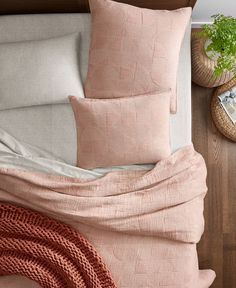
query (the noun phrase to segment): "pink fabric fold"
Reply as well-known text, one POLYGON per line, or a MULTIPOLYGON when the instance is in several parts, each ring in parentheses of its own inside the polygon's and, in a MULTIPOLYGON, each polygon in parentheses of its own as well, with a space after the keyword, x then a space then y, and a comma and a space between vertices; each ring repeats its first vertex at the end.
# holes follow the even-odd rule
POLYGON ((96 248, 111 271, 117 286, 121 288, 155 288, 163 286, 181 288, 205 288, 210 286, 216 276, 212 270, 199 271, 196 248, 196 244, 200 239, 204 228, 203 209, 203 200, 207 191, 206 182, 206 168, 203 158, 190 146, 180 150, 166 159, 161 161, 149 172, 138 171, 112 172, 101 178, 93 181, 82 181, 78 179, 20 170, 0 169, 0 200, 17 203, 37 210, 69 223, 86 235, 96 248))

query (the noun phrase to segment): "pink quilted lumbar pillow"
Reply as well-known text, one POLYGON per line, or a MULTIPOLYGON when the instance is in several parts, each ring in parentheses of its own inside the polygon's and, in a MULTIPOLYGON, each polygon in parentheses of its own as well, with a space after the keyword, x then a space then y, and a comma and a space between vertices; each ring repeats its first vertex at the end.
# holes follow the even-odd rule
POLYGON ((92 17, 92 32, 88 73, 85 86, 85 93, 87 98, 111 98, 144 94, 156 91, 163 91, 172 88, 171 107, 171 112, 176 113, 176 81, 179 56, 182 40, 184 36, 187 24, 189 23, 191 15, 191 7, 171 11, 163 10, 155 10, 139 8, 126 4, 115 2, 108 0, 89 0, 92 17))
POLYGON ((75 117, 77 129, 77 148, 78 166, 82 168, 91 169, 101 167, 150 163, 154 163, 170 155, 169 119, 170 115, 169 110, 171 91, 158 94, 151 94, 142 96, 108 99, 87 99, 77 98, 73 96, 69 97, 71 102, 75 117))

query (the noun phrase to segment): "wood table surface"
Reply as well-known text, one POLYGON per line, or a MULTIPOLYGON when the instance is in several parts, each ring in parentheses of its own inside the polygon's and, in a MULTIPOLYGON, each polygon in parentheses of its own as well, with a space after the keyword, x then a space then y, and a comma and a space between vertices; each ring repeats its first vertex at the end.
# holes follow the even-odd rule
POLYGON ((211 268, 217 273, 217 277, 211 288, 236 288, 236 143, 231 142, 219 133, 215 127, 212 120, 210 110, 210 100, 213 90, 205 88, 192 84, 192 122, 193 142, 196 150, 202 154, 206 162, 208 170, 208 176, 207 180, 208 188, 208 193, 205 202, 205 232, 198 247, 200 268, 211 268))

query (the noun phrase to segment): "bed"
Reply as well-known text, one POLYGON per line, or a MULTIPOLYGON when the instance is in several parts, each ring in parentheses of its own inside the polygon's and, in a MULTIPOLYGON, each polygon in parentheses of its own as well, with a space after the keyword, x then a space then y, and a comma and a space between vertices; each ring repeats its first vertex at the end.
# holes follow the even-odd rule
MULTIPOLYGON (((113 276, 119 288, 190 287, 188 286, 175 286, 175 277, 182 283, 191 283, 191 287, 208 288, 215 276, 211 270, 197 272, 190 281, 191 268, 196 269, 197 265, 196 244, 199 240, 203 228, 202 215, 202 203, 206 188, 204 183, 205 177, 204 162, 200 156, 192 150, 191 137, 191 64, 190 45, 191 23, 189 23, 182 43, 177 78, 177 113, 170 116, 170 142, 173 155, 169 160, 161 162, 160 166, 148 165, 138 165, 100 168, 89 171, 75 168, 77 157, 76 129, 73 112, 69 103, 0 110, 0 146, 6 146, 7 151, 16 153, 19 160, 13 162, 13 156, 2 158, 1 163, 3 167, 0 182, 5 184, 11 178, 20 181, 9 184, 13 192, 8 191, 7 183, 0 187, 0 200, 12 202, 35 209, 59 220, 64 221, 77 228, 89 239, 104 259, 114 275, 116 266, 119 271, 126 270, 123 274, 113 276), (136 210, 133 214, 121 215, 118 221, 104 220, 97 208, 107 206, 105 198, 113 195, 114 199, 131 194, 124 202, 119 202, 123 210, 127 201, 137 201, 142 191, 149 191, 149 187, 153 187, 160 191, 164 192, 162 201, 157 194, 142 197, 145 204, 155 197, 164 203, 164 209, 169 201, 172 209, 163 216, 160 212, 162 208, 143 206, 141 214, 151 218, 154 211, 158 210, 157 219, 150 223, 158 222, 158 232, 151 227, 145 228, 146 219, 139 219, 137 223, 129 222, 132 218, 136 219, 136 210), (74 188, 66 191, 68 182, 84 193, 76 192, 85 202, 84 214, 78 214, 78 220, 74 218, 74 208, 80 206, 70 193, 74 188), (103 176, 114 169, 118 180, 123 186, 113 193, 107 185, 110 176, 103 176), (103 198, 99 198, 95 208, 91 202, 93 197, 92 191, 96 191, 98 177, 102 178, 99 191, 104 189, 103 198), (177 189, 179 193, 175 205, 161 186, 167 182, 168 192, 177 189), (190 210, 194 210, 196 214, 192 220, 186 223, 183 234, 179 226, 190 210), (160 261, 155 270, 148 259, 153 253, 160 261), (23 172, 16 176, 14 171, 18 166, 30 170, 28 177, 23 172), (78 177, 89 180, 88 184, 82 184, 74 180, 70 182, 67 177, 78 177), (163 220, 170 229, 180 229, 180 235, 166 231, 162 226, 163 220), (59 176, 45 178, 40 174, 33 175, 34 171, 53 174, 59 176), (192 189, 188 196, 181 192, 189 186, 188 181, 192 181, 192 189), (170 277, 159 281, 158 272, 167 275, 167 271, 172 273, 170 277), (21 193, 31 193, 32 203, 22 198, 21 193), (131 185, 123 175, 126 171, 135 182, 131 185), (184 273, 176 266, 189 264, 189 269, 184 273), (56 195, 44 198, 44 191, 54 191, 56 195), (156 173, 163 169, 163 179, 157 181, 156 173), (35 187, 44 180, 48 184, 36 191, 35 187), (179 217, 175 218, 174 206, 179 206, 179 217), (62 193, 69 196, 63 204, 62 193), (9 168, 12 172, 6 177, 5 173, 9 168), (160 238, 156 245, 154 240, 159 234, 160 238), (114 239, 118 239, 120 244, 114 245, 114 239), (70 222, 67 218, 66 212, 71 216, 70 222), (197 228, 197 233, 191 231, 193 227, 197 228), (136 229, 141 231, 141 235, 135 233, 136 229), (131 198, 136 188, 135 199, 131 198), (168 182, 173 173, 174 178, 168 182), (143 176, 146 170, 151 171, 143 176), (60 183, 54 183, 56 178, 60 183), (25 187, 21 192, 20 186, 25 187), (199 187, 200 193, 195 192, 199 187), (56 208, 60 211, 57 216, 56 208), (126 223, 130 225, 128 230, 126 223)), ((0 44, 27 40, 48 39, 80 31, 79 63, 80 74, 84 84, 87 75, 90 38, 90 15, 87 1, 61 1, 25 1, 21 3, 14 1, 2 1, 0 10, 0 44)), ((124 1, 130 4, 136 4, 141 7, 156 9, 174 9, 194 5, 196 1, 124 1)), ((37 283, 21 276, 0 276, 0 288, 40 287, 37 283)), ((116 204, 112 199, 107 214, 111 213, 110 219, 115 219, 112 211, 116 204)))

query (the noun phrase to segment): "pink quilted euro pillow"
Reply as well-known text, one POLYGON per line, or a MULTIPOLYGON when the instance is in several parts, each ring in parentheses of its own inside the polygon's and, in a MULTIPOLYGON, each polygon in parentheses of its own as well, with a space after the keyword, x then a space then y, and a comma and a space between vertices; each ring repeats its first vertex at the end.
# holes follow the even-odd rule
POLYGON ((69 97, 71 102, 75 117, 77 129, 77 161, 79 167, 89 169, 100 167, 105 167, 123 165, 154 163, 170 155, 169 119, 170 115, 169 110, 171 91, 158 94, 151 94, 142 96, 108 99, 87 99, 77 98, 73 96, 69 97))
POLYGON ((176 100, 176 81, 179 56, 182 40, 184 36, 186 27, 190 20, 191 12, 191 7, 171 11, 163 10, 155 10, 139 8, 126 4, 115 2, 108 0, 89 0, 92 17, 92 31, 88 73, 85 86, 85 93, 87 98, 111 98, 144 94, 154 91, 163 91, 172 88, 171 104, 171 112, 175 113, 177 105, 176 100))

